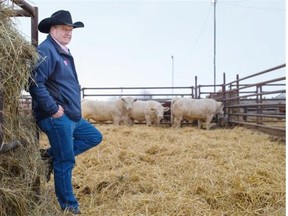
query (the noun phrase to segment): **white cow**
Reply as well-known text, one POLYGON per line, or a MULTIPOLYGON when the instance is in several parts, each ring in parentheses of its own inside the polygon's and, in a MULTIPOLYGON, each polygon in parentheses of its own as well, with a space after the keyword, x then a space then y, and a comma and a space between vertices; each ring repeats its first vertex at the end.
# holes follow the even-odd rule
POLYGON ((212 99, 202 99, 180 98, 176 98, 172 100, 171 109, 171 114, 172 126, 178 128, 180 127, 181 122, 183 119, 188 120, 198 120, 198 128, 201 128, 202 126, 203 121, 206 121, 206 129, 209 130, 211 121, 214 115, 217 114, 224 114, 223 110, 223 106, 221 102, 217 102, 216 100, 212 99))
POLYGON ((100 122, 113 121, 113 125, 118 125, 124 121, 127 117, 127 112, 132 109, 133 103, 138 99, 135 99, 131 97, 122 97, 122 98, 114 100, 104 101, 100 101, 85 99, 82 100, 81 105, 82 111, 82 115, 84 119, 88 120, 92 119, 96 122, 100 122))
POLYGON ((161 119, 163 119, 164 112, 169 110, 169 107, 163 107, 159 102, 152 100, 144 101, 138 100, 133 104, 133 108, 128 112, 128 117, 130 120, 130 125, 133 125, 134 121, 135 120, 139 122, 143 122, 146 121, 147 126, 152 126, 150 125, 154 124, 158 126, 160 123, 161 119))

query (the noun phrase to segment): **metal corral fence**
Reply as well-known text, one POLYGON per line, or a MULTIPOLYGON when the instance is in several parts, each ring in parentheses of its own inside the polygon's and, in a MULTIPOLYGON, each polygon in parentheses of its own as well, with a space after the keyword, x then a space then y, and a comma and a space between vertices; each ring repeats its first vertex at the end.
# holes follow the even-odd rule
POLYGON ((82 99, 87 97, 97 99, 104 100, 122 97, 126 97, 130 96, 138 99, 145 100, 154 99, 152 100, 163 101, 172 100, 173 97, 190 97, 194 98, 195 87, 191 86, 189 87, 174 87, 173 88, 169 87, 124 87, 116 88, 118 87, 111 88, 107 87, 103 88, 99 87, 98 89, 93 87, 89 88, 86 87, 82 88, 82 99))
POLYGON ((225 114, 230 125, 243 125, 255 128, 255 127, 271 134, 283 137, 286 135, 286 72, 285 74, 286 64, 284 64, 241 78, 237 75, 235 80, 226 84, 225 73, 223 75, 223 84, 218 85, 219 89, 218 92, 208 92, 215 86, 204 85, 200 85, 195 88, 196 92, 195 94, 198 98, 205 97, 213 98, 220 101, 223 101, 225 109, 225 114))
POLYGON ((226 83, 226 74, 223 72, 223 83, 216 85, 218 91, 214 93, 215 85, 197 85, 197 75, 195 78, 195 86, 183 87, 127 87, 111 88, 107 87, 103 88, 86 87, 82 88, 82 98, 89 98, 99 100, 107 100, 120 97, 131 96, 143 100, 153 99, 163 103, 170 102, 173 97, 208 98, 213 98, 224 103, 224 109, 225 115, 228 125, 243 125, 261 129, 274 135, 285 137, 286 127, 286 78, 285 74, 286 64, 284 64, 241 78, 237 75, 234 81, 226 83))

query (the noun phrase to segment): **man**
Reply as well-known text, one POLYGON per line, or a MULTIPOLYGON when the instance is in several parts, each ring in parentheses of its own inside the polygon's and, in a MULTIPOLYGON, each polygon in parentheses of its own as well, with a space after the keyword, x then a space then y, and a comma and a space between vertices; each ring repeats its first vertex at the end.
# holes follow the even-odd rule
POLYGON ((45 151, 43 157, 47 157, 51 160, 54 173, 55 190, 58 201, 62 210, 70 212, 74 214, 80 214, 79 206, 78 202, 73 193, 72 178, 72 170, 75 164, 75 156, 76 156, 97 145, 102 141, 102 134, 92 125, 82 118, 81 113, 81 103, 80 86, 78 80, 73 58, 67 46, 70 43, 73 29, 84 27, 83 22, 77 22, 73 23, 71 15, 69 11, 60 10, 52 14, 51 17, 44 19, 39 23, 38 28, 40 32, 48 34, 47 38, 38 46, 38 51, 40 58, 37 66, 33 71, 33 80, 29 86, 29 90, 33 100, 33 111, 37 124, 42 131, 45 132, 49 140, 50 148, 45 151))

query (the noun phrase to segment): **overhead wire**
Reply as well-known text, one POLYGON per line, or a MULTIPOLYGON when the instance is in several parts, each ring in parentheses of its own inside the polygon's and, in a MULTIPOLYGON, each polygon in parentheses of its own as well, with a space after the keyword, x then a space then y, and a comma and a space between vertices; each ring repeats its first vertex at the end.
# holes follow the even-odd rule
POLYGON ((200 31, 199 32, 198 36, 197 36, 195 41, 192 47, 188 53, 188 55, 192 55, 191 54, 194 50, 198 44, 198 43, 203 32, 207 24, 208 20, 209 16, 210 17, 212 9, 212 7, 209 7, 209 10, 207 14, 203 24, 200 31))
MULTIPOLYGON (((285 9, 269 8, 261 7, 247 6, 243 5, 239 5, 239 3, 249 3, 252 1, 250 0, 239 0, 229 1, 225 1, 221 0, 223 1, 217 1, 218 6, 219 5, 235 7, 253 9, 263 10, 276 11, 281 11, 285 12, 285 9)), ((205 28, 207 24, 209 18, 211 14, 212 8, 213 7, 209 7, 209 10, 204 21, 204 22, 198 35, 196 38, 195 42, 194 42, 192 47, 189 51, 187 56, 191 55, 194 50, 197 46, 205 28)))

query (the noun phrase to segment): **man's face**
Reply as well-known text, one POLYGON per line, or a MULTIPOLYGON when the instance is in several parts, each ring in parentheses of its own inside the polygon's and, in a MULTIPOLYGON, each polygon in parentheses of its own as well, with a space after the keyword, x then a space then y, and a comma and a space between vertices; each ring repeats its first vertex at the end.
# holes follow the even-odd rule
POLYGON ((69 44, 71 40, 72 36, 73 27, 65 25, 56 25, 51 27, 50 32, 51 36, 57 40, 60 44, 65 46, 69 44))

